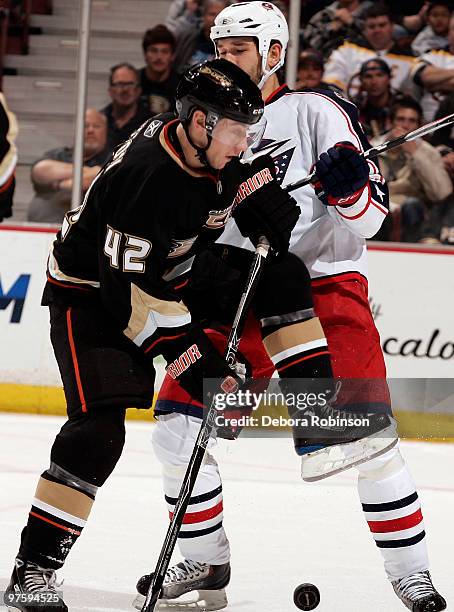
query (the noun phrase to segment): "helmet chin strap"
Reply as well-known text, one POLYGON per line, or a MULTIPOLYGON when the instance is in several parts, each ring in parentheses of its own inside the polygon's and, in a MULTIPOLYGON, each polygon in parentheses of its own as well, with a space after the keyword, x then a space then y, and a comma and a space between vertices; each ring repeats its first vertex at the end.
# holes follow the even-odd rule
POLYGON ((257 85, 260 90, 262 90, 265 84, 272 75, 277 72, 281 66, 281 63, 278 63, 273 69, 269 70, 266 69, 266 62, 264 68, 262 63, 262 77, 260 81, 257 85))
POLYGON ((196 156, 202 164, 212 170, 214 170, 210 165, 206 154, 211 145, 212 141, 212 137, 207 130, 207 135, 208 143, 206 147, 200 147, 195 143, 190 135, 188 122, 186 121, 182 124, 187 138, 190 144, 196 151, 196 156))

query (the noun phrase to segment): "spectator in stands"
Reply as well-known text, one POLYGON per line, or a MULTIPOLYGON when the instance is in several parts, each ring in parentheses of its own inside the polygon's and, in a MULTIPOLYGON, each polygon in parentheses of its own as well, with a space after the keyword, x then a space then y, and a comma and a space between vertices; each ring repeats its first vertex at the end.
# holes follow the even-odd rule
POLYGON ((300 53, 298 64, 297 81, 295 89, 299 91, 306 88, 315 89, 328 89, 335 90, 340 93, 339 89, 333 85, 323 81, 324 65, 324 61, 323 56, 320 52, 313 49, 306 49, 300 53))
POLYGON ((295 87, 296 90, 300 90, 305 88, 309 88, 313 89, 318 88, 323 88, 322 79, 323 79, 324 63, 322 54, 320 52, 313 49, 306 49, 300 53, 298 64, 297 79, 295 87))
MULTIPOLYGON (((430 211, 428 221, 424 224, 421 242, 431 243, 435 243, 439 242, 443 244, 454 245, 454 194, 451 195, 430 211)), ((444 165, 452 180, 454 181, 454 134, 451 126, 433 132, 431 139, 431 144, 436 147, 442 156, 444 165)), ((440 105, 434 119, 438 119, 450 114, 454 114, 454 92, 447 95, 440 105)))
POLYGON ((415 34, 419 32, 424 27, 426 14, 429 4, 428 0, 387 0, 387 4, 390 10, 391 18, 395 24, 405 29, 408 33, 415 34))
MULTIPOLYGON (((428 211, 438 202, 448 197, 452 192, 452 182, 444 166, 440 153, 426 141, 420 139, 405 144, 384 154, 380 158, 382 172, 387 181, 390 194, 390 207, 394 219, 401 228, 401 234, 400 238, 404 241, 417 241, 421 239, 424 222, 428 215, 428 211)), ((396 138, 421 126, 422 122, 422 109, 418 102, 408 97, 397 101, 391 110, 390 116, 392 128, 390 132, 372 141, 375 146, 385 141, 396 138)))
POLYGON ((17 131, 17 124, 15 116, 8 108, 6 101, 2 93, 0 91, 0 224, 5 218, 12 217, 12 211, 13 199, 15 188, 15 170, 17 162, 17 154, 14 142, 17 131))
POLYGON ((452 15, 450 20, 448 36, 448 45, 443 49, 432 50, 422 55, 413 70, 413 77, 416 84, 423 87, 425 92, 421 101, 424 113, 424 116, 427 121, 432 121, 437 109, 445 94, 450 92, 454 92, 454 15, 452 15))
POLYGON ((441 217, 441 221, 439 225, 440 229, 439 240, 442 244, 450 245, 450 246, 454 245, 454 200, 451 198, 447 198, 449 199, 445 201, 440 209, 441 217))
MULTIPOLYGON (((432 145, 437 147, 443 157, 446 168, 454 180, 454 135, 452 125, 438 130, 433 133, 430 140, 432 145)), ((447 95, 440 105, 435 115, 434 119, 439 119, 448 115, 454 114, 454 92, 447 95)))
POLYGON ((150 110, 141 100, 141 90, 139 73, 131 64, 125 63, 114 65, 110 70, 109 87, 109 94, 111 98, 111 103, 101 110, 107 116, 108 137, 108 141, 110 149, 114 148, 119 144, 124 141, 145 121, 150 117, 150 110))
POLYGON ((360 121, 368 137, 372 138, 383 134, 390 129, 390 110, 396 99, 396 95, 391 88, 391 70, 388 64, 382 58, 374 58, 365 62, 361 67, 359 76, 360 80, 360 90, 355 102, 359 110, 360 121))
MULTIPOLYGON (((31 173, 32 182, 35 190, 35 195, 29 207, 28 214, 28 221, 61 224, 64 215, 70 208, 74 166, 73 165, 73 148, 63 147, 47 152, 33 165, 31 173)), ((95 109, 87 109, 85 115, 85 132, 83 178, 83 190, 86 191, 99 171, 110 155, 107 138, 107 119, 105 115, 95 109)))
POLYGON ((391 18, 389 10, 384 4, 375 3, 365 12, 364 42, 360 44, 351 43, 347 41, 331 54, 325 68, 325 81, 334 84, 351 95, 355 95, 359 83, 354 87, 353 82, 354 78, 358 75, 362 64, 367 60, 379 56, 389 65, 392 71, 391 85, 396 90, 403 89, 412 91, 412 84, 409 77, 415 62, 411 49, 400 49, 393 40, 393 32, 394 24, 391 18))
POLYGON ((302 2, 301 11, 302 20, 304 24, 307 24, 314 15, 332 3, 333 0, 305 0, 302 2))
POLYGON ((201 14, 201 4, 202 0, 173 0, 168 10, 165 24, 174 35, 178 37, 180 33, 193 29, 199 30, 201 14))
POLYGON ((322 52, 326 59, 333 50, 340 46, 347 37, 350 42, 360 42, 362 38, 362 29, 364 25, 364 13, 374 4, 369 0, 337 0, 314 15, 304 29, 303 33, 305 46, 309 46, 322 52))
POLYGON ((450 19, 452 11, 452 0, 433 0, 429 5, 426 12, 427 25, 419 33, 414 40, 411 46, 415 55, 420 55, 433 49, 442 48, 448 46, 448 35, 450 19))
MULTIPOLYGON (((202 17, 200 30, 197 37, 194 41, 187 66, 189 66, 215 58, 214 46, 211 40, 210 35, 211 28, 214 24, 215 19, 220 12, 229 4, 229 0, 203 0, 202 5, 202 17)), ((180 42, 180 36, 177 41, 180 42)), ((184 61, 182 66, 185 67, 184 61)))
POLYGON ((454 198, 452 194, 446 199, 430 209, 426 220, 423 225, 419 242, 428 243, 440 243, 448 245, 454 245, 454 198))
POLYGON ((142 43, 146 66, 140 70, 140 80, 143 98, 152 115, 174 110, 176 89, 179 81, 179 76, 175 68, 175 53, 176 41, 174 35, 165 25, 160 24, 146 31, 143 38, 142 43))
POLYGON ((194 64, 214 58, 214 46, 210 38, 210 31, 216 17, 231 1, 228 0, 175 0, 169 10, 166 24, 175 36, 177 42, 175 54, 175 62, 179 67, 181 71, 194 64))

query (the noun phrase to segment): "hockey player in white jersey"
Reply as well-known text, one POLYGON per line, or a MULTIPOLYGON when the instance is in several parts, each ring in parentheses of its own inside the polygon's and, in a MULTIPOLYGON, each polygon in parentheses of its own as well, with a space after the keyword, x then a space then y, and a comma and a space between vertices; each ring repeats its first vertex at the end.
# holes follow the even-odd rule
MULTIPOLYGON (((227 7, 217 17, 211 34, 219 56, 233 62, 247 72, 261 87, 266 106, 267 127, 259 149, 253 154, 266 153, 273 155, 280 183, 284 186, 303 177, 316 167, 318 182, 293 193, 301 209, 301 216, 292 234, 290 250, 304 261, 311 275, 314 304, 328 341, 335 376, 345 379, 375 379, 375 397, 368 398, 378 404, 389 402, 384 361, 379 338, 368 304, 366 238, 372 237, 379 229, 388 212, 387 188, 376 163, 365 161, 358 153, 369 146, 358 122, 356 106, 327 90, 292 92, 278 80, 278 71, 284 64, 288 38, 288 28, 282 13, 270 2, 242 2, 227 7)), ((398 447, 394 447, 382 455, 359 465, 358 491, 366 519, 376 544, 383 556, 386 573, 398 597, 412 612, 436 612, 446 608, 446 603, 433 586, 429 573, 423 517, 414 483, 398 447)), ((228 542, 218 520, 222 515, 222 492, 217 470, 210 483, 208 495, 191 498, 187 523, 184 527, 180 548, 187 559, 169 571, 164 586, 168 593, 179 593, 205 587, 212 589, 218 569, 225 566, 229 558, 228 542), (200 515, 205 521, 195 522, 200 515)), ((177 436, 188 444, 193 432, 189 416, 182 432, 171 427, 176 420, 169 416, 167 437, 161 433, 153 443, 164 464, 164 481, 172 482, 177 493, 182 474, 177 478, 174 458, 167 455, 164 446, 171 437, 177 436)), ((226 249, 237 247, 252 249, 252 244, 240 234, 232 220, 220 240, 226 249)), ((219 609, 227 604, 221 589, 218 600, 213 599, 211 607, 200 601, 197 609, 219 609)), ((302 457, 304 477, 307 459, 314 454, 303 442, 296 450, 302 457)), ((138 590, 144 594, 151 576, 145 576, 139 581, 138 590)), ((172 381, 167 380, 166 394, 169 399, 176 396, 172 381)), ((185 465, 192 449, 181 449, 180 464, 185 465)), ((320 447, 315 452, 321 457, 333 449, 320 447)), ((272 356, 274 367, 279 370, 279 355, 272 356)), ((171 510, 176 501, 167 494, 166 498, 171 510)), ((257 347, 262 340, 256 335, 257 347)))

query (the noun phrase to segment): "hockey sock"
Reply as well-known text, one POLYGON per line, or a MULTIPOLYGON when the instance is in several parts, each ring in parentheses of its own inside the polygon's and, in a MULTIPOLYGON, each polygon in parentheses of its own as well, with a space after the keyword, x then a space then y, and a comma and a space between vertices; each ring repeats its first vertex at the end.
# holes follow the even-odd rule
POLYGON ((291 316, 273 317, 261 320, 264 345, 278 373, 281 378, 303 378, 311 379, 316 378, 329 379, 333 377, 328 346, 322 327, 318 318, 314 316, 311 308, 311 316, 305 320, 285 324, 291 316))
POLYGON ((429 566, 423 518, 420 503, 413 480, 399 449, 395 447, 383 455, 358 466, 359 473, 358 490, 365 517, 376 544, 384 559, 385 570, 390 580, 396 580, 416 572, 427 570, 429 566))
MULTIPOLYGON (((287 398, 287 403, 290 416, 297 416, 297 410, 294 402, 290 402, 290 397, 296 398, 302 392, 334 392, 334 383, 329 351, 326 338, 319 320, 314 314, 312 308, 305 311, 299 311, 301 316, 299 322, 294 322, 298 314, 279 316, 261 320, 264 345, 281 379, 287 398), (314 379, 318 380, 324 389, 318 388, 319 384, 314 379), (293 322, 289 324, 284 324, 289 320, 293 322), (297 379, 303 379, 300 383, 297 379)), ((293 427, 293 433, 294 445, 297 453, 301 455, 301 449, 313 445, 315 441, 307 439, 307 431, 299 427, 293 427)))
MULTIPOLYGON (((230 558, 229 544, 223 526, 223 500, 221 479, 217 463, 211 454, 207 453, 200 469, 189 503, 178 538, 179 549, 184 558, 213 565, 221 565, 228 562, 230 558)), ((160 416, 152 438, 154 453, 163 466, 163 480, 166 504, 171 518, 175 507, 183 479, 200 427, 200 419, 180 414, 173 414, 165 416, 160 416)))
POLYGON ((90 485, 83 491, 60 481, 47 470, 40 478, 29 515, 27 525, 23 531, 19 553, 19 557, 36 563, 45 568, 58 569, 63 565, 68 554, 80 535, 85 525, 92 506, 97 488, 90 485))

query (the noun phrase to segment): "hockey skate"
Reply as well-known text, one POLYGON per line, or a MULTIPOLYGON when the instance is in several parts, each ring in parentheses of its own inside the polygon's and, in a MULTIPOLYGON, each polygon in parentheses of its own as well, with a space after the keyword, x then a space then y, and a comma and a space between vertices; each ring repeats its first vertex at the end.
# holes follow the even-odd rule
POLYGON ((407 608, 413 612, 438 612, 446 609, 447 605, 445 599, 437 592, 432 583, 429 571, 422 571, 403 578, 392 583, 395 592, 407 608))
MULTIPOLYGON (((204 612, 220 610, 228 605, 225 589, 230 579, 230 563, 216 566, 189 560, 184 560, 167 570, 162 589, 161 596, 157 603, 156 610, 178 611, 197 611, 204 612)), ((141 577, 136 586, 138 593, 132 605, 138 610, 141 610, 154 574, 149 574, 141 577)))
MULTIPOLYGON (((358 413, 338 408, 334 405, 341 386, 339 382, 332 396, 324 405, 319 405, 309 410, 296 412, 290 416, 300 419, 293 431, 296 453, 302 457, 301 472, 303 481, 315 481, 323 479, 365 462, 384 453, 396 445, 398 441, 397 426, 395 420, 385 412, 364 412, 358 413)), ((280 381, 287 393, 291 387, 290 381, 280 381)))
POLYGON ((10 583, 5 591, 3 599, 7 609, 11 612, 17 612, 17 610, 24 612, 68 612, 68 608, 56 590, 63 583, 57 583, 56 578, 56 572, 51 569, 44 569, 33 563, 16 558, 15 564, 10 583))

